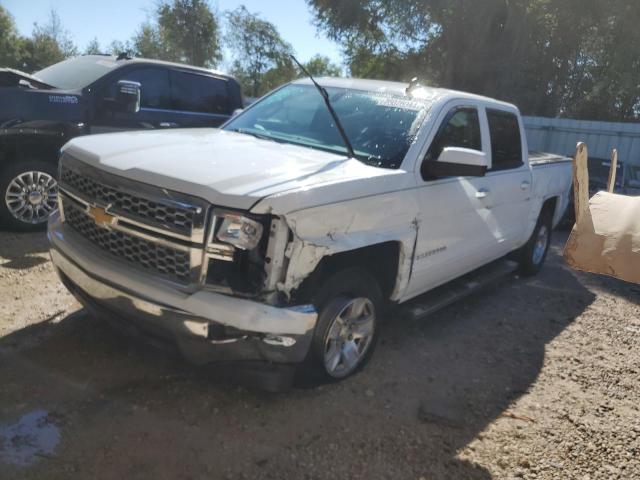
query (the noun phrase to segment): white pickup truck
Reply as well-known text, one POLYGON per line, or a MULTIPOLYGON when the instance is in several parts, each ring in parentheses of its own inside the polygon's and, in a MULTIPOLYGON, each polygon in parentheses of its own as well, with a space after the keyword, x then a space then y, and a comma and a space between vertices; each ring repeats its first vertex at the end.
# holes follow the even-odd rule
POLYGON ((49 221, 50 254, 62 280, 83 304, 101 315, 177 345, 189 360, 201 364, 217 360, 254 360, 287 364, 303 363, 330 379, 346 378, 365 364, 374 349, 385 305, 401 304, 508 254, 518 259, 523 274, 535 274, 543 266, 552 230, 567 206, 571 182, 571 161, 543 154, 530 158, 519 110, 512 105, 465 93, 390 82, 325 78, 320 80, 334 113, 310 80, 299 80, 275 90, 217 129, 117 133, 76 138, 63 147, 59 176, 59 210, 49 221))

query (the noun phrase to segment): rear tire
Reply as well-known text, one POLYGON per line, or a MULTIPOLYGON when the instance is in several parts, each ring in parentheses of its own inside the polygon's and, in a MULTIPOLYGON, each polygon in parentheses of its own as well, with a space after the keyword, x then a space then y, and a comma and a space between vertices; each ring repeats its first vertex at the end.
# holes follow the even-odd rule
POLYGON ((46 228, 48 216, 56 209, 57 183, 57 172, 54 164, 43 160, 28 160, 16 163, 11 163, 0 171, 0 222, 3 226, 12 230, 23 231, 40 231, 46 228))
POLYGON ((314 301, 319 314, 307 362, 307 373, 322 381, 337 381, 342 380, 360 371, 369 361, 376 345, 380 329, 380 318, 383 303, 381 290, 375 278, 364 269, 350 268, 332 275, 322 284, 314 301))
POLYGON ((547 255, 551 240, 552 224, 552 216, 547 212, 543 211, 540 216, 530 239, 520 251, 518 255, 518 261, 520 265, 520 273, 525 276, 533 276, 539 273, 543 266, 547 255))

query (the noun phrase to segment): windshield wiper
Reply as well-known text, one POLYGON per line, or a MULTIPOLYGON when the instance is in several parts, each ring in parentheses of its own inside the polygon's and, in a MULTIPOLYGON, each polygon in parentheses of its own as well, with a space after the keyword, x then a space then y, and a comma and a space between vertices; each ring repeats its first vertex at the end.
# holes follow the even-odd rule
POLYGON ((265 134, 261 134, 257 132, 248 129, 240 128, 234 128, 236 129, 231 129, 230 131, 253 136, 260 139, 268 140, 276 142, 280 142, 279 140, 269 135, 265 134))
POLYGON ((317 88, 321 95, 327 108, 333 119, 345 144, 348 153, 351 158, 356 158, 355 152, 341 123, 337 114, 331 104, 328 93, 324 87, 320 86, 302 64, 292 55, 290 55, 293 60, 298 66, 309 78, 315 87, 317 88))

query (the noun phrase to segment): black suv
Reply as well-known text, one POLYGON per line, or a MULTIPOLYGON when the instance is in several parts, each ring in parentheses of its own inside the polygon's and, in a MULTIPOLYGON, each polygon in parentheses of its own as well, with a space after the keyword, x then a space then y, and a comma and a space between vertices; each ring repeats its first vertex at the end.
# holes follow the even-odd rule
POLYGON ((43 227, 50 212, 56 208, 57 162, 60 147, 75 136, 124 130, 199 127, 217 127, 228 119, 243 103, 240 86, 233 78, 211 70, 152 60, 92 55, 78 57, 61 62, 31 75, 11 69, 0 69, 0 223, 12 229, 31 230, 43 227))

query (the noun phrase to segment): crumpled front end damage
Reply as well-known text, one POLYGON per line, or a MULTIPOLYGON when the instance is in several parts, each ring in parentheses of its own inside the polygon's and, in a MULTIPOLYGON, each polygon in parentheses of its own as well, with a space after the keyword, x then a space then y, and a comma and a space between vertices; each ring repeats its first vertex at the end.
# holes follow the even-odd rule
MULTIPOLYGON (((265 301, 271 303, 283 298, 287 301, 309 301, 307 297, 299 298, 301 287, 312 279, 324 262, 333 260, 345 267, 358 266, 353 264, 359 257, 358 252, 380 246, 394 246, 388 249, 382 248, 375 250, 386 256, 394 255, 398 258, 376 258, 374 262, 392 263, 394 267, 389 279, 383 279, 389 282, 388 299, 395 302, 400 299, 409 282, 418 228, 416 219, 407 213, 414 209, 406 207, 411 198, 397 198, 390 202, 382 196, 376 202, 366 199, 314 208, 275 217, 272 222, 272 228, 266 267, 267 278, 264 289, 265 301)), ((376 271, 376 264, 361 265, 376 271)))

